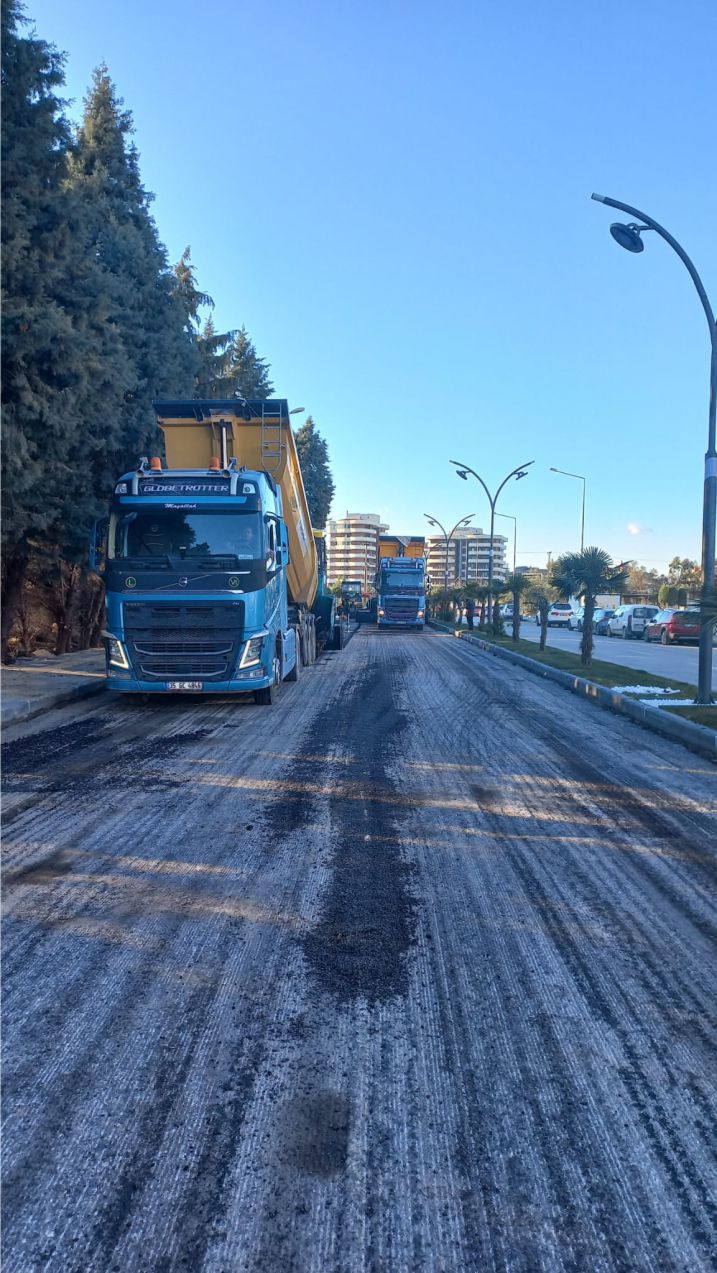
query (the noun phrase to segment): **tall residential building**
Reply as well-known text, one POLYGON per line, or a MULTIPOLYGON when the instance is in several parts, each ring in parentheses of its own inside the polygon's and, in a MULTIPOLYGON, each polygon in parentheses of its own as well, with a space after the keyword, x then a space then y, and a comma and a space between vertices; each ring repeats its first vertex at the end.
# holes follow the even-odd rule
MULTIPOLYGON (((490 536, 480 528, 466 527, 461 529, 452 537, 448 551, 448 569, 447 574, 449 587, 456 582, 487 584, 490 542, 490 536)), ((426 550, 429 578, 432 586, 442 587, 446 576, 446 546, 444 535, 429 536, 426 542, 426 550)), ((506 557, 507 536, 495 534, 493 539, 494 559, 493 575, 495 579, 504 578, 508 572, 506 557)))
POLYGON ((389 528, 383 522, 378 514, 347 513, 344 518, 329 519, 326 530, 327 572, 329 586, 346 579, 356 579, 361 581, 366 592, 372 588, 377 567, 379 553, 378 548, 380 535, 389 528))

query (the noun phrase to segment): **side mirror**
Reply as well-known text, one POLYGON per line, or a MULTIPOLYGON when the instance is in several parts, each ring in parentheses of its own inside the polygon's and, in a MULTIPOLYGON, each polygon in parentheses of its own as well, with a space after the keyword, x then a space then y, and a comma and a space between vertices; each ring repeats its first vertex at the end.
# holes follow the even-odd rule
POLYGON ((89 569, 93 572, 99 574, 103 573, 107 551, 107 543, 108 519, 104 518, 94 522, 91 530, 89 544, 89 569))

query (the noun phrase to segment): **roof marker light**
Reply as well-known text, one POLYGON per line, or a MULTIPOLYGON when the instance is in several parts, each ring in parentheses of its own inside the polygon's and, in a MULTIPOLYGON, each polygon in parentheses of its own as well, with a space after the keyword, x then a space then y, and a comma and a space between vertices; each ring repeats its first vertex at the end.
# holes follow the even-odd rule
POLYGON ((220 461, 218 457, 212 456, 210 460, 209 467, 209 471, 220 471, 220 461))
POLYGON ((162 470, 162 463, 160 457, 155 456, 150 459, 150 469, 154 472, 162 470))

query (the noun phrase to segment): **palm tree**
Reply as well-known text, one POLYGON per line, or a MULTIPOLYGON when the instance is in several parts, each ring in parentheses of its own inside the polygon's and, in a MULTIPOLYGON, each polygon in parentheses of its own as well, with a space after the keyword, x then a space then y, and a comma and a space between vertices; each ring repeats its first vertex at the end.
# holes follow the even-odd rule
POLYGON ((578 553, 565 554, 555 562, 551 582, 561 596, 567 600, 573 596, 583 599, 584 611, 581 646, 581 662, 588 667, 592 663, 593 641, 593 617, 597 595, 601 593, 621 593, 629 576, 629 570, 617 571, 608 553, 596 547, 589 547, 578 553))
POLYGON ((529 582, 525 575, 515 574, 509 574, 503 585, 505 593, 510 594, 513 605, 512 632, 512 641, 517 642, 520 638, 520 598, 528 591, 529 582))

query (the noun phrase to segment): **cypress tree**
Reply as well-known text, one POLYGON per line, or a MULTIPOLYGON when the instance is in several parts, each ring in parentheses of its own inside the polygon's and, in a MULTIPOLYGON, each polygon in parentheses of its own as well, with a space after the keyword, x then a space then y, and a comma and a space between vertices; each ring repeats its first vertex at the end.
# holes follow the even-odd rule
POLYGON ((312 526, 318 529, 324 529, 330 510, 335 488, 330 467, 327 444, 316 428, 312 417, 308 416, 305 422, 295 433, 295 439, 311 516, 312 526))
POLYGON ((94 441, 95 481, 108 492, 118 471, 135 461, 140 452, 159 449, 159 437, 151 404, 153 398, 191 396, 198 365, 196 343, 183 298, 149 210, 151 198, 140 180, 138 152, 132 141, 133 119, 117 95, 105 65, 101 65, 94 74, 75 148, 69 159, 69 188, 84 200, 91 223, 92 247, 110 297, 110 322, 119 337, 129 370, 117 394, 116 408, 110 417, 104 409, 91 410, 87 428, 94 441))
POLYGON ((64 58, 51 44, 21 30, 26 21, 18 0, 2 0, 2 204, 3 283, 2 292, 3 380, 2 392, 3 472, 3 654, 20 598, 31 540, 49 531, 72 501, 73 460, 84 429, 84 410, 90 389, 97 328, 101 329, 106 316, 98 294, 96 265, 86 252, 86 221, 84 209, 66 188, 67 160, 71 147, 71 133, 58 92, 64 81, 64 58))
POLYGON ((232 339, 227 351, 226 376, 231 388, 230 396, 236 396, 252 399, 268 399, 275 390, 268 373, 270 369, 267 361, 259 357, 255 347, 244 326, 232 335, 232 339))

